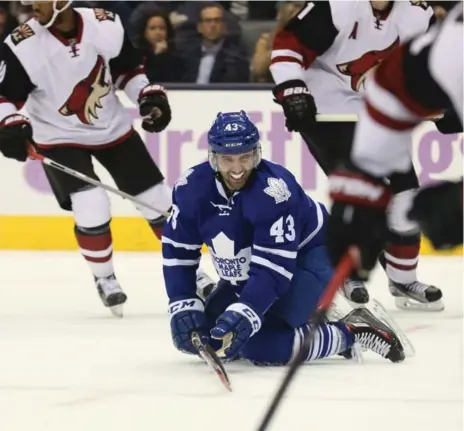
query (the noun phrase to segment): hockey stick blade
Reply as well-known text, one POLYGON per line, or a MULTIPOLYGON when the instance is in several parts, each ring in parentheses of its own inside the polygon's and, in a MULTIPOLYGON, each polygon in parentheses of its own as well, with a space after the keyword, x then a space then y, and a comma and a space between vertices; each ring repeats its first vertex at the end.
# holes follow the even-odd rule
POLYGON ((259 426, 258 431, 265 431, 269 425, 277 410, 281 404, 286 392, 296 373, 305 360, 305 353, 310 348, 312 341, 315 328, 323 322, 326 314, 338 290, 342 284, 344 279, 350 274, 354 264, 353 258, 347 253, 341 260, 335 269, 331 279, 325 290, 316 310, 311 317, 310 322, 310 330, 308 335, 305 339, 293 360, 290 364, 286 374, 271 402, 265 415, 259 426))
POLYGON ((85 182, 110 192, 130 201, 137 205, 142 206, 158 213, 167 218, 170 216, 169 212, 163 211, 154 207, 151 205, 139 199, 120 190, 85 175, 75 170, 54 161, 36 152, 35 148, 30 143, 28 150, 28 154, 31 159, 39 160, 44 164, 81 180, 85 182))
POLYGON ((194 332, 191 337, 192 343, 197 350, 199 355, 216 374, 226 389, 231 392, 232 391, 230 381, 224 367, 216 353, 209 345, 203 343, 198 333, 194 332))

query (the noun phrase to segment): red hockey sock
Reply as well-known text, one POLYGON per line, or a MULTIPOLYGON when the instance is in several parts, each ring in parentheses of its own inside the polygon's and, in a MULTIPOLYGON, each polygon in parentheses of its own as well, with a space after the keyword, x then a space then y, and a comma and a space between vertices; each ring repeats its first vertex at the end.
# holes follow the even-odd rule
POLYGON ((403 284, 407 284, 417 280, 416 270, 418 262, 418 258, 420 246, 420 239, 414 244, 407 245, 390 243, 387 247, 384 253, 387 265, 386 270, 387 275, 392 281, 403 284))
POLYGON ((95 277, 108 277, 114 273, 112 258, 113 249, 111 232, 108 223, 102 226, 91 228, 83 228, 76 226, 75 231, 76 238, 81 252, 84 258, 87 262, 92 272, 95 277))

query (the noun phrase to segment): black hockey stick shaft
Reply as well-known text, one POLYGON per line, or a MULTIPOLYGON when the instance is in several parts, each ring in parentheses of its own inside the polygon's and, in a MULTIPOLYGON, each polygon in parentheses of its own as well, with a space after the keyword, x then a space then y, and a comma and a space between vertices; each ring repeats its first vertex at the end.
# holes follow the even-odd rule
POLYGON ((346 254, 341 260, 337 266, 331 279, 325 290, 316 310, 311 317, 310 322, 310 331, 290 365, 286 374, 273 398, 271 403, 266 412, 266 413, 259 426, 258 431, 265 431, 269 425, 281 403, 285 394, 294 378, 299 368, 304 362, 306 354, 311 345, 315 328, 323 322, 326 315, 339 288, 342 284, 344 279, 349 275, 354 265, 354 261, 350 255, 346 254))
POLYGON ((203 343, 198 333, 194 332, 191 337, 192 343, 197 350, 199 355, 206 363, 216 374, 219 378, 221 382, 228 391, 232 392, 230 381, 226 371, 221 361, 214 350, 208 345, 203 343))

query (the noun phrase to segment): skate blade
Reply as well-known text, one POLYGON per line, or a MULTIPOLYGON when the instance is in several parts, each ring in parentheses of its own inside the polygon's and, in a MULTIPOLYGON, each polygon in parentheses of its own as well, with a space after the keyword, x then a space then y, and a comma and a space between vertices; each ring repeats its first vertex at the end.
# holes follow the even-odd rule
POLYGON ((411 342, 404 332, 396 322, 386 310, 384 306, 376 299, 371 299, 371 307, 374 314, 383 323, 391 328, 395 333, 399 339, 403 347, 404 351, 406 357, 414 357, 416 353, 414 348, 411 342))
POLYGON ((123 304, 119 304, 109 307, 109 308, 113 316, 120 318, 124 317, 123 316, 123 304))
POLYGON ((440 298, 440 300, 428 303, 422 303, 415 300, 411 298, 405 297, 395 297, 395 304, 397 308, 408 311, 417 311, 438 312, 443 311, 445 307, 443 302, 440 298))

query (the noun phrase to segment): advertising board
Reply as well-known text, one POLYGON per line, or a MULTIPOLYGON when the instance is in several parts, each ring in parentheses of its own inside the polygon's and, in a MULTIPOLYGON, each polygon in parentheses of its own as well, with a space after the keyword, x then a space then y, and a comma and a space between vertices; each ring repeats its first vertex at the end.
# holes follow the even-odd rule
MULTIPOLYGON (((309 153, 298 134, 287 133, 281 108, 275 104, 269 91, 251 90, 170 90, 169 96, 173 114, 173 119, 167 130, 159 134, 147 134, 141 128, 137 110, 124 94, 119 95, 134 119, 134 126, 141 134, 151 155, 164 173, 168 183, 171 187, 184 170, 207 159, 207 132, 218 111, 245 110, 260 129, 264 157, 285 166, 293 173, 309 195, 324 203, 328 203, 326 178, 309 153)), ((28 249, 61 250, 76 249, 71 214, 61 210, 56 203, 39 161, 30 161, 23 164, 1 157, 0 165, 0 249, 28 249)), ((422 184, 443 179, 454 179, 462 177, 463 135, 440 135, 432 123, 426 122, 415 131, 413 146, 413 160, 422 184)), ((160 244, 132 204, 116 196, 111 196, 113 220, 112 225, 116 250, 160 250, 160 244)), ((114 186, 113 181, 101 166, 95 161, 96 171, 103 182, 114 186)), ((430 253, 430 247, 424 242, 423 253, 430 253)))

